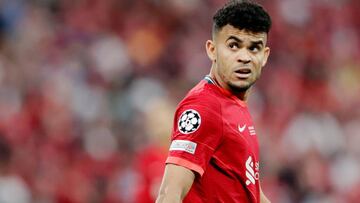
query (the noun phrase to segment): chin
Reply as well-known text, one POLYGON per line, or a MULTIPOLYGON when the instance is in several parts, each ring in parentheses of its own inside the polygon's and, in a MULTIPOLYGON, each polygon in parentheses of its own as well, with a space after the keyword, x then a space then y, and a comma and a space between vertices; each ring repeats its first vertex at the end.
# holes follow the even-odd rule
POLYGON ((249 84, 243 84, 239 85, 233 84, 229 84, 230 89, 234 92, 245 92, 253 85, 249 84))

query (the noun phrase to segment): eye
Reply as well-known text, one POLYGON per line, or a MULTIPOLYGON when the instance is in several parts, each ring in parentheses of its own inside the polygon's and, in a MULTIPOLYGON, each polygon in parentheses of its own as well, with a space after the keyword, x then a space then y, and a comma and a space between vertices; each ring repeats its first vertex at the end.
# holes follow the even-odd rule
POLYGON ((234 42, 231 42, 231 44, 230 42, 228 46, 229 48, 234 50, 239 48, 239 47, 238 43, 234 42))
POLYGON ((256 52, 260 51, 260 47, 258 46, 253 46, 249 47, 249 50, 252 52, 256 52))

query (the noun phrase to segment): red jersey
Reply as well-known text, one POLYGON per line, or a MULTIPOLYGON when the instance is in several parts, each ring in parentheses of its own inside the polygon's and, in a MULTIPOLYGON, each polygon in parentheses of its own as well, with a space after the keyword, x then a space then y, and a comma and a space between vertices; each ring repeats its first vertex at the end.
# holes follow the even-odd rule
POLYGON ((192 187, 183 201, 185 203, 217 203, 221 202, 226 203, 260 203, 259 180, 259 161, 258 142, 254 126, 246 104, 230 92, 216 85, 210 77, 206 76, 198 85, 193 88, 181 102, 176 110, 169 153, 166 163, 176 164, 187 168, 197 173, 192 187))

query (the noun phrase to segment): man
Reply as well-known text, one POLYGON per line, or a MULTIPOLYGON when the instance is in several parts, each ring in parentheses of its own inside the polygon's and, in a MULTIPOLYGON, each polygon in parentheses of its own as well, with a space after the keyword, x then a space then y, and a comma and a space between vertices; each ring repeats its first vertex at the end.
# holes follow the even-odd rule
POLYGON ((195 203, 214 203, 221 202, 225 203, 238 202, 265 203, 269 201, 261 191, 259 180, 259 157, 257 135, 246 104, 250 88, 260 76, 262 68, 266 63, 271 49, 266 46, 267 37, 271 24, 271 19, 261 6, 247 1, 232 1, 216 12, 213 23, 212 40, 206 41, 206 49, 208 56, 213 63, 209 75, 190 91, 178 107, 176 112, 172 135, 172 139, 164 175, 156 203, 184 202, 195 203))

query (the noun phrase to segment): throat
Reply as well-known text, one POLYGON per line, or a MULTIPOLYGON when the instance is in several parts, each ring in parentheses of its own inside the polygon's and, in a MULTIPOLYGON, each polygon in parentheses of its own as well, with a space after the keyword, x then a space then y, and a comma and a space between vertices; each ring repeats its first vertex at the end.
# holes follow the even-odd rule
POLYGON ((220 77, 220 79, 211 71, 209 75, 210 78, 213 83, 217 86, 230 94, 235 96, 242 101, 246 102, 248 93, 250 87, 242 87, 234 86, 234 85, 223 82, 222 81, 220 77))
POLYGON ((230 90, 234 95, 240 99, 240 100, 245 101, 247 100, 247 97, 249 90, 250 87, 237 87, 230 84, 228 85, 230 90))

